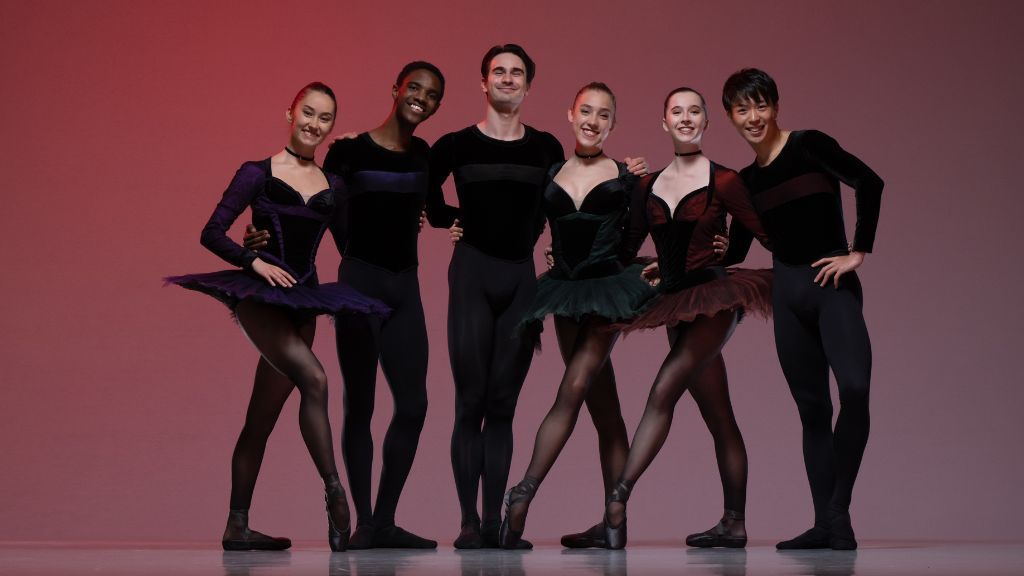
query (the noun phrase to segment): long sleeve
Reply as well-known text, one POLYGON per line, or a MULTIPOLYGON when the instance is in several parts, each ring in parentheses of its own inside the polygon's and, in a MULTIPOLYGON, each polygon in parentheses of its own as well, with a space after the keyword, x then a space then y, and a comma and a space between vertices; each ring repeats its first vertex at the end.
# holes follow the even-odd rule
MULTIPOLYGON (((347 243, 348 233, 348 201, 350 196, 349 192, 350 188, 342 183, 337 183, 328 178, 335 192, 335 209, 329 224, 329 229, 339 254, 344 254, 347 243)), ((347 160, 350 155, 351 144, 355 139, 337 139, 330 146, 324 161, 324 170, 343 182, 349 171, 347 160)))
POLYGON ((884 182, 874 171, 855 156, 842 149, 834 139, 819 131, 809 130, 803 134, 803 148, 809 158, 834 177, 854 189, 856 201, 856 224, 854 236, 853 249, 860 252, 872 252, 880 211, 880 201, 884 182))
POLYGON ((729 233, 729 248, 722 261, 723 265, 728 266, 742 262, 746 257, 753 239, 756 238, 766 249, 771 250, 771 243, 751 201, 749 193, 739 176, 734 171, 718 168, 715 173, 716 183, 716 200, 722 202, 725 209, 732 217, 729 233))
POLYGON ((247 162, 239 168, 207 223, 201 232, 200 243, 209 250, 229 263, 242 268, 250 268, 253 261, 258 257, 256 253, 241 246, 228 237, 227 232, 238 217, 251 204, 264 185, 266 178, 266 171, 257 162, 247 162))
POLYGON ((648 190, 652 176, 648 175, 636 181, 629 191, 629 204, 627 221, 625 225, 625 232, 621 246, 620 261, 624 263, 630 262, 636 257, 646 238, 650 229, 647 217, 646 207, 648 190))
POLYGON ((429 183, 425 205, 428 220, 431 226, 437 228, 449 228, 459 216, 459 209, 447 204, 444 198, 443 185, 453 171, 454 139, 450 133, 439 139, 431 148, 430 153, 429 183))

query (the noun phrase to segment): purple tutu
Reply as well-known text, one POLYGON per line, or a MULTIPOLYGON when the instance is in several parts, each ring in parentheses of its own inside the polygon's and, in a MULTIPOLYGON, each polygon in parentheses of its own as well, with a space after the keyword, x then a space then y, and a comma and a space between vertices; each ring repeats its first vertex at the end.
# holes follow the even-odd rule
POLYGON ((675 292, 662 293, 650 301, 633 321, 615 324, 614 328, 627 332, 644 329, 651 329, 662 326, 671 327, 681 322, 689 322, 702 315, 710 317, 724 310, 735 310, 767 318, 771 316, 772 306, 771 288, 773 275, 771 270, 734 269, 730 268, 725 276, 675 292))
POLYGON ((330 315, 352 313, 372 314, 387 317, 392 310, 380 301, 363 295, 348 285, 334 282, 316 285, 300 284, 287 288, 272 286, 264 279, 255 274, 239 270, 229 270, 216 272, 168 277, 164 279, 166 284, 174 284, 190 290, 195 290, 214 297, 232 309, 242 300, 248 299, 281 307, 301 313, 330 315))

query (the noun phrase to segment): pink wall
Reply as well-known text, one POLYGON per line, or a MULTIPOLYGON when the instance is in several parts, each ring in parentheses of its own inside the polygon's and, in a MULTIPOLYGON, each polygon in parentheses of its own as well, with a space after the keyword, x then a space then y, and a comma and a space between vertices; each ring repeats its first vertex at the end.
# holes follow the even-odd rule
MULTIPOLYGON (((481 54, 494 42, 522 42, 540 65, 525 110, 525 120, 571 143, 563 112, 579 85, 598 78, 617 90, 620 123, 607 148, 616 156, 643 154, 658 168, 671 156, 658 122, 663 93, 683 83, 703 89, 712 103, 728 73, 753 64, 773 72, 781 85, 783 126, 825 129, 877 170, 887 183, 876 250, 861 271, 874 350, 873 431, 855 496, 854 519, 862 538, 1024 538, 1024 501, 1013 490, 1024 483, 1019 406, 1024 400, 1019 374, 1022 277, 1013 235, 1024 204, 1016 179, 1022 130, 1019 22, 1024 10, 1015 2, 785 3, 596 2, 583 4, 522 1, 501 10, 473 1, 454 3, 264 2, 241 11, 228 2, 4 2, 0 30, 3 185, 0 359, 0 540, 213 540, 219 537, 228 504, 228 458, 245 409, 256 355, 219 303, 180 289, 161 289, 161 275, 219 269, 224 265, 197 244, 198 232, 238 163, 279 151, 285 136, 284 110, 297 87, 317 78, 335 86, 341 101, 339 131, 367 129, 386 115, 394 73, 409 59, 431 59, 448 75, 448 94, 440 111, 420 132, 427 140, 477 121, 483 113, 477 70, 481 54)), ((776 361, 770 326, 753 318, 742 325, 726 349, 734 402, 751 458, 748 528, 753 538, 786 537, 806 527, 812 518, 800 450, 798 419, 776 361)), ((445 340, 446 268, 451 248, 440 230, 423 232, 421 277, 431 339, 430 408, 421 448, 398 517, 410 529, 449 542, 458 532, 458 515, 448 456, 453 402, 445 340)), ((674 538, 714 523, 722 501, 709 437, 689 398, 684 400, 666 449, 638 487, 630 512, 634 539, 674 538)), ((256 526, 301 539, 321 539, 324 521, 318 479, 299 438, 293 399, 270 445, 252 509, 256 526)), ((529 517, 531 536, 542 541, 598 520, 601 497, 594 432, 585 415, 529 517)), ((550 326, 520 402, 513 476, 523 473, 538 422, 550 404, 561 370, 550 326)), ((627 337, 613 354, 629 428, 636 427, 650 381, 667 348, 662 333, 627 337)), ((715 104, 705 150, 716 160, 739 168, 752 158, 715 104)), ((333 426, 340 424, 340 382, 330 325, 323 319, 316 350, 331 376, 333 426)), ((390 410, 382 381, 375 432, 380 440, 390 410)), ((327 243, 320 260, 323 277, 331 277, 339 257, 327 243)), ((769 263, 758 248, 754 263, 769 263)))

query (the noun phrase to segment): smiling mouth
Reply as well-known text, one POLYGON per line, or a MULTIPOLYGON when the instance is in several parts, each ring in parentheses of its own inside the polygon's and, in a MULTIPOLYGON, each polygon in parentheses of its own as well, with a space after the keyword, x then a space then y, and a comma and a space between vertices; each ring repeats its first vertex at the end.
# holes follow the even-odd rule
POLYGON ((421 106, 417 104, 413 103, 411 103, 408 105, 410 109, 418 114, 421 114, 425 112, 425 109, 421 106))
POLYGON ((595 130, 587 128, 582 128, 581 131, 585 136, 594 137, 598 136, 599 132, 595 130))

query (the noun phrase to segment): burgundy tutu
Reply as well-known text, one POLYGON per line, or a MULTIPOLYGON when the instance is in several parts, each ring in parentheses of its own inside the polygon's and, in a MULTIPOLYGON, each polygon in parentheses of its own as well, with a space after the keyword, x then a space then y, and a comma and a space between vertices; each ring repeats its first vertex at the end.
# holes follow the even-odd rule
POLYGON ((737 310, 766 318, 770 318, 772 306, 771 288, 773 275, 771 269, 737 269, 729 268, 725 276, 675 292, 661 293, 647 304, 632 321, 615 324, 614 328, 627 332, 644 329, 652 329, 662 326, 671 327, 681 322, 689 322, 701 315, 710 317, 723 310, 737 310))
POLYGON ((337 283, 328 283, 316 285, 300 284, 287 288, 272 286, 264 279, 250 272, 238 270, 226 270, 217 272, 168 277, 164 279, 166 284, 173 284, 209 295, 224 303, 233 310, 240 300, 250 299, 303 313, 331 315, 349 313, 362 313, 388 316, 392 310, 380 301, 363 295, 348 285, 337 283))

